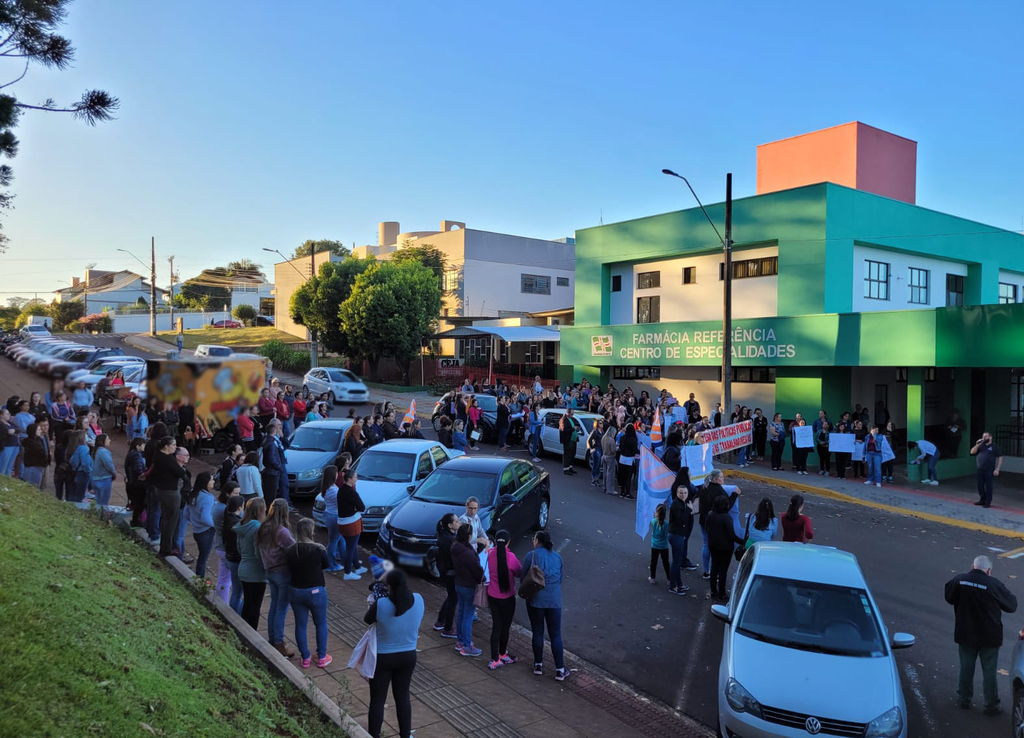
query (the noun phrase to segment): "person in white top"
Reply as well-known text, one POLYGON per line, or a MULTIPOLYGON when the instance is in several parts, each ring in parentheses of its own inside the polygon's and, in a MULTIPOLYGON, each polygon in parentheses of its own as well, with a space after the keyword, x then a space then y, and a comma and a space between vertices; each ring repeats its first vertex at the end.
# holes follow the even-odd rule
POLYGON ((919 451, 919 456, 914 460, 909 462, 910 465, 918 465, 923 463, 927 463, 927 479, 923 479, 922 483, 938 486, 937 475, 937 465, 940 455, 936 445, 926 440, 919 440, 908 444, 908 450, 912 450, 916 446, 919 451))
POLYGON ((479 500, 475 497, 469 497, 466 502, 466 513, 459 518, 459 522, 471 525, 473 529, 471 536, 474 541, 478 544, 478 550, 486 549, 488 544, 488 539, 478 514, 479 508, 479 500))

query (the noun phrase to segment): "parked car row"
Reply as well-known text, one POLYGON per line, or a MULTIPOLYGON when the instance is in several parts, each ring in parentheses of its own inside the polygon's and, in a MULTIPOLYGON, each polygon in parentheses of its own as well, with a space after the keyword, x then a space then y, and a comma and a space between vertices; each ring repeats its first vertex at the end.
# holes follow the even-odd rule
POLYGON ((6 347, 5 355, 19 366, 51 379, 63 378, 68 381, 73 374, 107 360, 132 360, 141 364, 142 360, 124 356, 123 350, 119 348, 104 348, 80 343, 47 334, 43 336, 33 337, 23 337, 22 340, 6 347))

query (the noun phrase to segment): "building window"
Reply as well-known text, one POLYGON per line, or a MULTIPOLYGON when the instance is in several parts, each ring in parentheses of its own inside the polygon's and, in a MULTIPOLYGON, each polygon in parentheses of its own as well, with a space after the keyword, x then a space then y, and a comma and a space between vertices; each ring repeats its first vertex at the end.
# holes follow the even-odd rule
MULTIPOLYGON (((735 261, 732 262, 732 277, 736 279, 778 275, 778 257, 765 257, 763 258, 735 261)), ((724 280, 724 262, 719 262, 720 280, 724 280)))
POLYGON ((525 363, 530 364, 541 364, 541 344, 538 342, 530 342, 525 356, 525 363))
POLYGON ((628 366, 630 367, 617 366, 613 368, 613 379, 649 379, 660 380, 661 376, 661 366, 640 367, 628 366))
POLYGON ((620 292, 622 288, 621 285, 622 280, 621 275, 613 275, 611 279, 611 292, 620 292))
POLYGON ((999 282, 999 304, 1012 304, 1017 302, 1017 285, 1013 284, 999 282))
POLYGON ((682 284, 696 284, 696 267, 684 267, 682 271, 682 284))
POLYGON ((442 288, 444 292, 448 292, 450 293, 458 291, 459 283, 459 270, 456 268, 448 268, 443 271, 442 280, 442 288))
POLYGON ((660 296, 654 296, 652 297, 641 297, 637 299, 637 323, 656 323, 660 322, 660 296))
POLYGON ((756 383, 775 383, 776 379, 776 371, 774 367, 733 367, 733 382, 756 383))
POLYGON ((569 287, 569 277, 556 277, 556 286, 561 287, 569 287))
POLYGON ((964 302, 964 277, 960 275, 946 274, 946 306, 963 306, 964 302))
POLYGON ((890 265, 887 263, 869 260, 865 260, 865 287, 864 296, 870 299, 889 300, 889 279, 890 265))
POLYGON ((909 285, 910 289, 909 302, 913 304, 929 304, 929 271, 923 269, 909 268, 909 285))
POLYGON ((637 288, 640 289, 647 289, 660 287, 660 271, 654 272, 638 273, 637 288))
POLYGON ((526 274, 521 274, 521 293, 532 294, 551 295, 551 284, 549 276, 526 274))
POLYGON ((1011 423, 1018 428, 1024 427, 1024 371, 1014 369, 1011 373, 1011 387, 1010 410, 1011 423))

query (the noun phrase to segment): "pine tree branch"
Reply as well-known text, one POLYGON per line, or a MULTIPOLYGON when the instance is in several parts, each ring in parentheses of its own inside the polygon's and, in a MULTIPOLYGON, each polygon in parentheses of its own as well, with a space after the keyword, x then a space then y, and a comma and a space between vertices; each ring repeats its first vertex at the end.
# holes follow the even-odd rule
POLYGON ((29 61, 26 61, 24 69, 20 76, 8 83, 0 85, 0 89, 3 89, 14 84, 18 82, 26 76, 29 66, 29 61))

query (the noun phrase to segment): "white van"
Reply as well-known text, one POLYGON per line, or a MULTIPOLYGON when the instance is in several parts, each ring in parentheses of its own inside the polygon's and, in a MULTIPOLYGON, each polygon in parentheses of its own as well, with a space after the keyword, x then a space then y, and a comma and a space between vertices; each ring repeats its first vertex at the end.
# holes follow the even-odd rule
POLYGON ((195 350, 194 354, 196 358, 224 358, 234 356, 234 351, 229 347, 220 345, 200 344, 195 350))
POLYGON ((49 316, 39 315, 33 315, 29 317, 27 325, 30 326, 43 326, 48 330, 52 330, 53 324, 53 318, 49 316))

